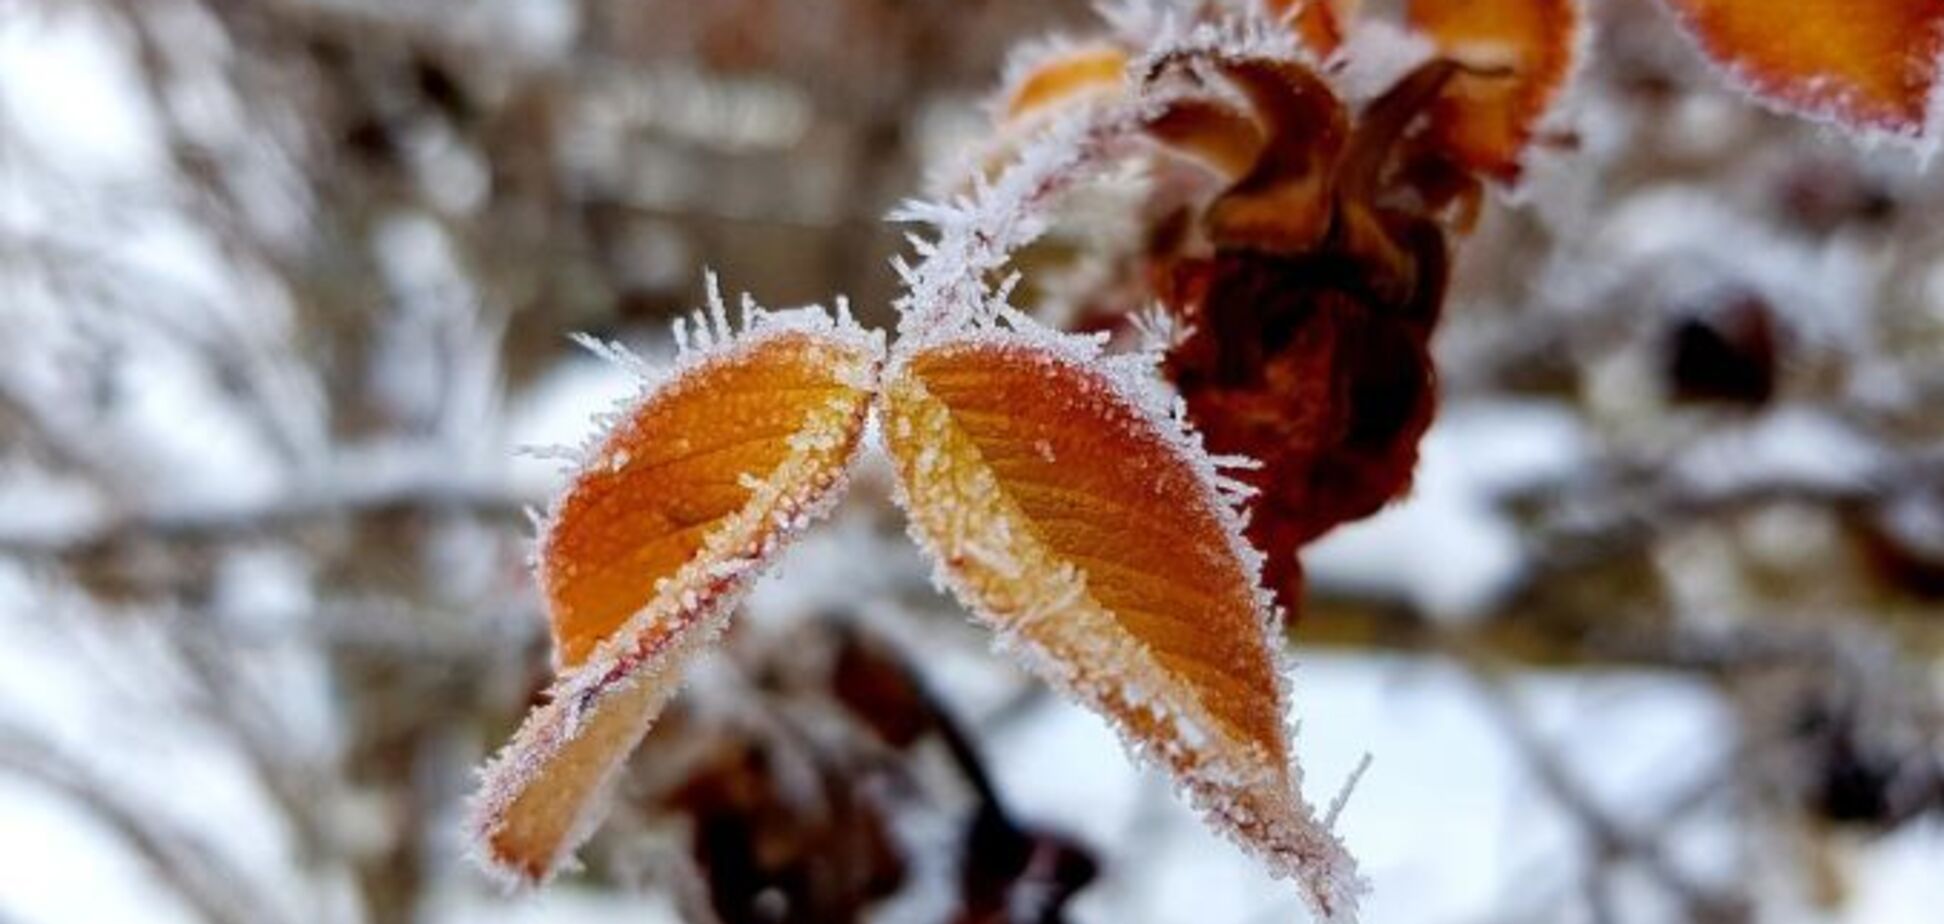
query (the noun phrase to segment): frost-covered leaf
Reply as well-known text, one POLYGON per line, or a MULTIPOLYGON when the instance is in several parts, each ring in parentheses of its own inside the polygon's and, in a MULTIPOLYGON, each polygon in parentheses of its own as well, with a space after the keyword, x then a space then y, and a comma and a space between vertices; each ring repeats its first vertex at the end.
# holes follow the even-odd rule
POLYGON ((1944 4, 1933 0, 1794 0, 1786 5, 1758 0, 1665 0, 1677 19, 1708 56, 1728 71, 1733 80, 1767 103, 1795 113, 1836 122, 1851 129, 1916 139, 1924 135, 1944 53, 1944 4))
POLYGON ((1096 43, 1083 45, 1061 45, 1042 50, 1028 58, 1014 59, 1002 94, 1001 115, 1009 121, 1039 114, 1071 99, 1116 90, 1122 86, 1127 63, 1127 52, 1111 44, 1096 43))
POLYGON ((1109 108, 1126 97, 1128 54, 1124 48, 1106 39, 1080 41, 1058 38, 1024 45, 1009 56, 1001 86, 987 105, 995 124, 992 136, 965 147, 940 168, 928 172, 927 186, 942 199, 965 194, 1001 173, 1037 144, 1044 133, 1109 108))
POLYGON ((682 667, 720 628, 738 598, 780 545, 835 500, 854 455, 874 391, 881 344, 854 327, 806 318, 764 320, 756 332, 700 355, 622 414, 591 452, 552 514, 539 546, 538 577, 545 592, 562 675, 485 774, 472 823, 487 865, 518 880, 537 881, 549 875, 598 821, 597 798, 679 682, 682 667))
POLYGON ((743 342, 702 355, 617 418, 554 507, 538 546, 538 577, 546 595, 558 666, 572 669, 663 592, 657 585, 695 564, 730 518, 767 499, 764 489, 777 477, 805 476, 828 481, 848 457, 867 401, 878 348, 855 330, 794 325, 772 320, 743 342))
POLYGON ((1297 877, 1320 913, 1350 917, 1359 885, 1352 862, 1337 840, 1314 821, 1301 793, 1284 719, 1288 701, 1278 657, 1281 636, 1273 608, 1258 586, 1259 557, 1245 544, 1213 463, 1175 421, 1153 417, 1148 398, 1087 353, 1090 343, 987 329, 917 346, 887 370, 880 406, 884 434, 916 540, 934 556, 943 581, 1045 677, 1112 720, 1133 749, 1166 767, 1218 825, 1282 874, 1297 877))
POLYGON ((1460 164, 1510 183, 1519 177, 1522 159, 1540 124, 1572 73, 1581 13, 1577 0, 1410 0, 1408 21, 1432 40, 1442 54, 1466 66, 1464 71, 1455 76, 1433 113, 1432 130, 1445 152, 1460 164))

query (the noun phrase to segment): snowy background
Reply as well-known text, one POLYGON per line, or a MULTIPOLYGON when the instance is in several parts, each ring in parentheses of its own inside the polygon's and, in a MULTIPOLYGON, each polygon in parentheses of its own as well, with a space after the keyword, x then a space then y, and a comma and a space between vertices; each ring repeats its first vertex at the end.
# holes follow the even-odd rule
MULTIPOLYGON (((475 763, 502 740, 546 675, 542 618, 525 570, 524 505, 545 503, 562 476, 517 447, 576 442, 631 381, 565 341, 585 329, 668 355, 665 318, 698 299, 702 266, 778 305, 844 293, 882 322, 898 238, 877 219, 979 125, 978 96, 1013 43, 1087 18, 1081 5, 731 2, 242 0, 0 0, 0 922, 766 920, 711 906, 695 833, 705 823, 767 830, 778 808, 704 819, 694 779, 716 753, 775 752, 775 722, 810 727, 827 785, 857 780, 860 826, 887 836, 895 885, 856 886, 882 921, 948 918, 968 785, 934 738, 852 754, 859 721, 825 676, 784 656, 860 632, 929 690, 1025 836, 1085 855, 1097 872, 1064 909, 1080 923, 1301 920, 1298 898, 1204 828, 1156 774, 1133 767, 1100 720, 1039 690, 929 587, 877 471, 758 588, 741 629, 643 751, 621 816, 586 852, 588 870, 537 896, 503 899, 460 856, 458 811, 475 763)), ((1650 2, 1615 2, 1566 115, 1579 144, 1541 163, 1520 197, 1495 200, 1465 251, 1439 346, 1445 397, 1410 498, 1310 550, 1311 606, 1295 633, 1300 748, 1312 800, 1328 800, 1366 753, 1374 757, 1340 824, 1372 883, 1368 921, 1930 921, 1944 895, 1944 239, 1937 172, 1762 111, 1724 91, 1650 2)))

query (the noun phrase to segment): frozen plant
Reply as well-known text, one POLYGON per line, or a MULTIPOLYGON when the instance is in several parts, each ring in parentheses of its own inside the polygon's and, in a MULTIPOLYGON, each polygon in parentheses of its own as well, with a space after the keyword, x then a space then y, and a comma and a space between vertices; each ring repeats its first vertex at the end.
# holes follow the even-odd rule
MULTIPOLYGON (((677 368, 608 418, 606 432, 577 453, 579 472, 542 522, 537 567, 554 637, 557 681, 486 774, 471 820, 485 864, 514 881, 545 881, 601 821, 601 799, 698 652, 717 636, 757 574, 837 499, 871 432, 889 457, 913 539, 932 557, 937 579, 1043 678, 1112 721, 1132 751, 1163 766, 1216 826, 1300 886, 1319 917, 1352 920, 1363 883, 1332 825, 1342 798, 1320 822, 1301 792, 1280 643, 1282 614, 1301 599, 1296 551, 1336 525, 1371 514, 1408 487, 1435 394, 1429 339, 1442 310, 1454 240, 1471 230, 1488 187, 1514 189, 1534 153, 1571 147, 1551 116, 1584 42, 1581 10, 1570 0, 1408 3, 1402 25, 1361 20, 1345 2, 1120 7, 1102 37, 1040 45, 1016 59, 994 108, 998 130, 957 175, 943 175, 944 200, 907 204, 895 217, 934 228, 904 263, 896 340, 858 325, 844 308, 767 313, 746 301, 737 327, 719 296, 676 336, 688 346, 677 368), (1048 230, 1069 192, 1109 180, 1139 187, 1120 201, 1149 226, 1137 264, 1178 333, 1150 353, 1113 353, 1108 336, 1060 332, 1014 306, 1014 256, 1048 230)), ((1895 75, 1873 71, 1889 35, 1864 30, 1832 53, 1756 20, 1755 5, 1673 3, 1704 47, 1775 104, 1912 139, 1927 136, 1937 16, 1917 18, 1922 48, 1890 48, 1895 75)), ((1866 26, 1897 27, 1896 6, 1866 26)))

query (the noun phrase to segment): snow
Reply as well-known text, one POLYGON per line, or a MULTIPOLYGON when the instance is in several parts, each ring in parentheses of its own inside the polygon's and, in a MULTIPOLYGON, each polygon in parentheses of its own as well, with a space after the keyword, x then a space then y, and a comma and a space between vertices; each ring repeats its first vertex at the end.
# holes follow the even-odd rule
POLYGON ((1701 495, 1728 494, 1745 485, 1786 484, 1833 491, 1858 490, 1871 485, 1882 473, 1888 461, 1880 445, 1854 426, 1826 412, 1807 407, 1783 406, 1744 426, 1726 427, 1699 441, 1676 461, 1672 472, 1679 481, 1701 495))
MULTIPOLYGON (((1536 911, 1573 892, 1589 857, 1556 804, 1534 794, 1536 785, 1469 680, 1450 669, 1379 657, 1309 654, 1304 657, 1303 753, 1313 776, 1340 780, 1354 770, 1368 746, 1376 760, 1339 829, 1374 886, 1361 908, 1366 922, 1431 922, 1491 919, 1523 900, 1536 911)), ((1012 722, 992 730, 985 746, 998 786, 1024 820, 1072 833, 1104 854, 1104 878, 1076 900, 1076 921, 1131 922, 1289 920, 1301 917, 1295 898, 1241 853, 1224 844, 1183 805, 1160 797, 1163 781, 1118 759, 1116 742, 1101 720, 1070 704, 1048 699, 1012 722)), ((1531 674, 1514 678, 1515 699, 1549 743, 1561 747, 1565 764, 1623 820, 1643 820, 1726 757, 1733 733, 1725 705, 1704 685, 1666 675, 1626 672, 1583 678, 1531 674)))
POLYGON ((525 895, 510 900, 493 899, 470 890, 453 890, 434 896, 422 920, 458 924, 613 924, 622 920, 633 924, 684 924, 684 919, 668 897, 659 893, 629 894, 622 892, 596 892, 565 883, 542 892, 525 895))
POLYGON ((56 160, 65 169, 124 181, 153 173, 163 165, 160 133, 152 113, 142 102, 140 79, 116 36, 85 11, 42 6, 40 15, 16 12, 0 20, 0 109, 7 111, 13 124, 32 128, 24 134, 7 139, 9 144, 25 141, 41 156, 56 160))
MULTIPOLYGON (((564 456, 547 451, 554 447, 575 447, 586 437, 589 409, 611 407, 621 403, 638 391, 640 378, 620 364, 602 361, 595 356, 576 356, 553 365, 509 403, 506 428, 510 445, 535 448, 544 451, 522 452, 509 461, 509 480, 519 496, 537 498, 554 496, 569 478, 560 462, 578 460, 578 449, 568 449, 564 456)), ((665 352, 672 354, 672 343, 665 352)))
POLYGON ((1371 518, 1340 527, 1305 549, 1303 559, 1309 580, 1316 589, 1353 588, 1401 598, 1433 618, 1461 621, 1486 613, 1523 570, 1526 554, 1518 529, 1495 501, 1509 490, 1563 480, 1591 458, 1592 443, 1577 414, 1560 402, 1476 400, 1445 406, 1422 442, 1411 493, 1371 518))
MULTIPOLYGON (((85 605, 20 569, 0 567, 0 659, 0 731, 41 741, 140 809, 144 816, 181 832, 257 882, 289 884, 273 911, 283 920, 307 897, 290 873, 296 868, 290 836, 233 739, 205 717, 215 708, 199 700, 199 688, 182 675, 188 669, 175 649, 163 641, 165 615, 114 622, 77 619, 61 610, 85 605)), ((0 879, 0 909, 12 914, 11 895, 32 909, 47 895, 63 890, 70 907, 86 895, 102 903, 104 920, 148 920, 142 912, 117 917, 113 909, 158 887, 138 865, 122 876, 126 848, 97 843, 107 832, 63 799, 50 802, 48 791, 20 785, 10 772, 0 778, 0 863, 13 872, 0 879), (32 831, 45 832, 47 843, 71 849, 57 853, 42 849, 32 831), (17 877, 21 869, 44 869, 57 865, 43 877, 17 877), (103 879, 121 874, 121 887, 103 879)), ((302 717, 302 704, 325 699, 320 678, 275 659, 276 651, 253 646, 234 651, 232 669, 245 676, 238 691, 277 689, 281 697, 267 708, 276 717, 302 717)), ((323 746, 315 735, 322 725, 313 718, 276 728, 293 761, 307 759, 298 749, 323 746)))
POLYGON ((1361 104, 1375 99, 1433 56, 1436 50, 1432 42, 1421 34, 1383 20, 1370 20, 1358 24, 1346 37, 1344 46, 1335 58, 1342 63, 1330 76, 1333 85, 1343 93, 1347 102, 1361 104))
POLYGON ((92 525, 104 519, 107 514, 99 496, 76 479, 62 477, 37 468, 9 464, 0 460, 0 530, 9 536, 35 541, 62 542, 83 536, 92 525))
MULTIPOLYGON (((1401 661, 1308 653, 1301 671, 1302 752, 1311 778, 1334 786, 1370 751, 1377 759, 1338 827, 1375 882, 1364 915, 1372 921, 1461 921, 1501 917, 1508 900, 1546 918, 1588 859, 1461 677, 1401 661)), ((1155 773, 1130 762, 1106 722, 1082 708, 1048 697, 1015 721, 996 719, 1021 688, 1009 665, 958 642, 918 636, 906 640, 951 702, 995 722, 982 741, 1003 793, 1026 818, 1073 831, 1104 852, 1107 878, 1078 898, 1079 921, 1290 920, 1301 915, 1294 893, 1208 830, 1155 773)), ((24 568, 0 567, 0 699, 9 722, 27 715, 234 856, 273 880, 288 871, 284 840, 224 745, 178 722, 127 709, 126 694, 170 669, 138 634, 72 639, 48 635, 58 596, 24 568)), ((1563 477, 1586 460, 1588 439, 1565 408, 1540 402, 1453 404, 1427 441, 1416 493, 1368 523, 1344 529, 1315 549, 1308 566, 1317 583, 1391 587, 1437 617, 1463 619, 1482 611, 1519 566, 1518 539, 1491 501, 1502 490, 1563 477)), ((1664 675, 1617 673, 1574 679, 1537 674, 1516 677, 1517 698, 1592 791, 1626 818, 1643 818, 1733 746, 1723 703, 1706 687, 1664 675)), ((14 139, 91 182, 137 183, 161 166, 153 124, 115 33, 52 5, 52 14, 0 18, 0 103, 34 131, 14 139)), ((252 504, 286 488, 263 435, 238 424, 194 356, 146 342, 120 383, 140 398, 100 436, 143 452, 117 454, 149 480, 184 489, 164 502, 188 511, 252 504)), ((23 922, 191 920, 184 909, 95 822, 31 785, 0 777, 0 915, 23 922)), ((1848 251, 1767 239, 1693 190, 1674 190, 1611 216, 1612 280, 1629 281, 1650 258, 1689 250, 1736 259, 1759 250, 1758 282, 1814 341, 1851 343, 1845 305, 1868 298, 1872 267, 1848 251)), ((867 513, 815 530, 748 602, 758 620, 798 618, 858 597, 874 624, 910 626, 909 601, 893 598, 920 561, 903 541, 886 542, 867 513)), ((1801 407, 1705 439, 1682 463, 1683 478, 1705 490, 1732 490, 1748 474, 1846 488, 1877 470, 1869 445, 1844 424, 1801 407)), ((1846 922, 1918 921, 1944 901, 1937 868, 1944 832, 1915 824, 1845 855, 1858 872, 1846 922)), ((173 292, 275 334, 284 310, 275 301, 242 303, 209 244, 177 222, 139 225, 115 248, 118 259, 173 292)), ((641 386, 625 355, 608 364, 580 358, 558 364, 511 407, 511 443, 569 444, 586 432, 586 409, 622 403, 641 386)), ((211 609, 229 626, 266 639, 313 602, 303 564, 287 551, 258 549, 223 558, 211 609)), ((567 883, 537 897, 501 903, 462 880, 435 898, 429 921, 677 920, 661 898, 587 893, 567 883)), ((102 500, 54 476, 0 473, 0 505, 9 535, 63 535, 102 522, 102 500)), ((264 656, 257 665, 304 746, 329 747, 322 674, 264 656)), ((498 0, 488 5, 543 55, 572 41, 572 5, 498 0)), ((1686 864, 1725 869, 1738 834, 1706 817, 1673 839, 1686 864)), ((56 336, 19 331, 20 374, 37 387, 66 388, 57 373, 69 347, 56 336)), ((337 461, 342 473, 372 482, 422 472, 426 454, 378 447, 337 461)), ((506 477, 516 496, 545 497, 562 483, 552 462, 519 460, 506 477)), ((68 216, 28 201, 0 174, 0 221, 33 225, 68 216)), ((1165 29, 1156 4, 1123 19, 1123 34, 1148 42, 1165 29)), ((292 432, 310 426, 300 380, 282 386, 292 432)), ((438 248, 422 215, 398 226, 405 245, 438 248)), ((340 814, 348 832, 378 806, 348 801, 340 814)), ((1039 232, 1032 220, 1000 226, 1015 247, 1039 232)), ((462 583, 480 578, 481 561, 449 560, 462 583)), ((461 183, 445 193, 459 207, 478 193, 461 183)), ((396 393, 409 403, 425 382, 400 380, 396 393)), ((1777 909, 1775 920, 1820 919, 1800 909, 1777 909)), ((656 340, 642 353, 673 359, 673 347, 656 340)), ((1027 204, 1036 189, 1020 186, 1010 201, 1027 204)), ((389 359, 411 375, 410 350, 389 359)), ((24 299, 1 311, 35 311, 24 299)))
POLYGON ((1944 903, 1944 887, 1938 875, 1938 858, 1944 854, 1944 828, 1936 825, 1908 825, 1876 842, 1857 845, 1853 855, 1846 858, 1860 875, 1855 876, 1854 889, 1843 917, 1847 922, 1915 922, 1944 903))
MULTIPOLYGON (((1513 901, 1540 915, 1572 895, 1588 857, 1555 806, 1541 796, 1468 681, 1450 670, 1407 660, 1307 652, 1301 660, 1302 747, 1311 777, 1329 782, 1345 778, 1367 750, 1377 759, 1338 827, 1374 882, 1364 920, 1417 924, 1492 919, 1513 901)), ((977 732, 999 790, 1022 820, 1077 834, 1105 859, 1104 878, 1079 895, 1073 910, 1079 923, 1301 920, 1295 895, 1204 826, 1195 813, 1169 796, 1166 780, 1129 762, 1105 721, 1075 704, 1044 696, 1025 712, 987 713, 977 732)), ((1725 704, 1703 684, 1656 673, 1616 672, 1578 677, 1534 673, 1514 677, 1515 698, 1579 778, 1622 818, 1646 818, 1728 754, 1734 738, 1725 704)), ((18 874, 0 878, 0 907, 27 924, 73 920, 79 896, 88 896, 86 921, 188 921, 83 818, 49 803, 37 788, 0 785, 0 862, 18 874)), ((1854 906, 1833 921, 1913 924, 1944 898, 1934 866, 1944 838, 1935 828, 1913 826, 1879 842, 1858 844, 1850 860, 1860 872, 1854 906)), ((522 921, 675 920, 671 908, 653 896, 592 895, 568 884, 506 903, 457 885, 432 903, 430 921, 522 921)), ((1724 864, 1738 836, 1707 815, 1677 837, 1683 858, 1724 864)), ((37 679, 32 651, 6 659, 7 703, 23 703, 31 688, 62 673, 49 666, 37 679)), ((946 686, 993 684, 1005 663, 979 655, 961 667, 926 672, 946 686)), ((793 555, 781 582, 808 578, 793 555)), ((849 543, 833 537, 825 549, 834 559, 849 543)), ((1777 920, 1819 920, 1797 908, 1777 920)), ((215 828, 239 835, 229 820, 215 828)))
POLYGON ((1711 189, 1671 183, 1629 197, 1598 220, 1582 247, 1550 269, 1546 288, 1559 294, 1563 303, 1593 307, 1619 298, 1643 304, 1642 318, 1652 320, 1652 311, 1688 308, 1726 286, 1746 288, 1760 295, 1786 323, 1789 336, 1810 347, 1859 352, 1867 348, 1869 312, 1860 309, 1873 303, 1886 267, 1859 242, 1838 238, 1822 243, 1782 234, 1711 189))
POLYGON ((0 774, 0 850, 0 867, 8 871, 0 880, 0 906, 9 921, 21 924, 60 924, 80 920, 106 924, 142 922, 157 924, 192 924, 199 920, 174 894, 152 879, 147 867, 129 853, 121 837, 103 828, 95 818, 51 797, 40 787, 0 774))

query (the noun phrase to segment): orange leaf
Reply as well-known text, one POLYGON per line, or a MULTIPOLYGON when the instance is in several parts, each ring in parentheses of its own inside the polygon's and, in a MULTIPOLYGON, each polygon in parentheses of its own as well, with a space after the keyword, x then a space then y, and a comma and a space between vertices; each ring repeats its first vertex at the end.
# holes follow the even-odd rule
POLYGON ((1004 93, 1003 116, 1009 120, 1019 119, 1069 99, 1115 90, 1122 85, 1127 61, 1126 51, 1110 45, 1086 45, 1063 50, 1049 57, 1018 68, 1019 72, 1006 82, 1008 88, 1004 93))
POLYGON ((1853 129, 1872 129, 1912 138, 1923 135, 1944 49, 1944 4, 1931 0, 1799 0, 1781 5, 1761 0, 1666 0, 1678 20, 1709 57, 1729 71, 1733 78, 1764 101, 1795 113, 1829 119, 1853 129))
POLYGON ((1279 20, 1286 20, 1305 46, 1319 58, 1327 58, 1341 48, 1346 36, 1346 27, 1353 19, 1358 5, 1357 0, 1266 0, 1265 5, 1271 16, 1279 20))
POLYGON ((1465 166, 1511 183, 1520 175, 1522 157, 1540 121, 1564 87, 1572 69, 1580 13, 1576 0, 1410 0, 1408 18, 1447 56, 1467 67, 1449 85, 1446 97, 1433 109, 1432 132, 1446 153, 1465 166))
POLYGON ((1278 666, 1279 630, 1258 584, 1259 558, 1241 541, 1237 519, 1216 491, 1213 465, 1171 422, 1154 419, 1133 392, 1075 347, 1028 335, 987 332, 919 347, 887 371, 880 407, 884 435, 914 532, 960 600, 1025 653, 1038 672, 1111 720, 1135 750, 1163 763, 1218 825, 1285 875, 1301 876, 1311 901, 1326 915, 1351 912, 1358 886, 1350 859, 1336 839, 1314 822, 1299 792, 1284 720, 1288 703, 1278 666))
POLYGON ((632 408, 600 443, 558 504, 539 549, 539 579, 546 593, 562 675, 485 774, 473 821, 489 865, 522 881, 543 880, 592 829, 599 795, 672 693, 687 660, 718 632, 741 594, 781 544, 833 501, 857 446, 875 387, 879 345, 854 328, 766 321, 768 328, 695 361, 632 408))

